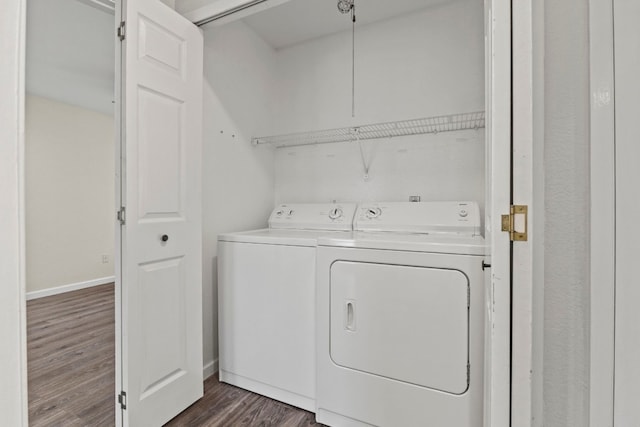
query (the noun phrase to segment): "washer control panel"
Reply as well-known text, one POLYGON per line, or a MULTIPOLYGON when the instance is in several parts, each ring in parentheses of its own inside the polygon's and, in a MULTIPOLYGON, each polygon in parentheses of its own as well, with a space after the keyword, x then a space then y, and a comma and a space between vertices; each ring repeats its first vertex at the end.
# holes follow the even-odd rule
POLYGON ((380 202, 363 203, 359 205, 354 222, 354 231, 381 231, 424 234, 445 233, 459 234, 467 236, 481 235, 480 222, 480 213, 478 204, 474 202, 464 201, 460 202, 380 202))
POLYGON ((327 230, 333 230, 350 231, 353 227, 353 220, 356 209, 356 203, 332 203, 330 204, 283 204, 276 206, 269 219, 269 227, 275 229, 327 230))

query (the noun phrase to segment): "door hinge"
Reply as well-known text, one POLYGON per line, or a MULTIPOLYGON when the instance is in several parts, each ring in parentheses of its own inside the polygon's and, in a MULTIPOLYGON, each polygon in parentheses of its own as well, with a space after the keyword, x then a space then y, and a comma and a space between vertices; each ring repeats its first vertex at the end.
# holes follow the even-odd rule
POLYGON ((122 21, 117 29, 117 35, 120 41, 126 40, 125 39, 125 35, 126 37, 125 30, 125 23, 126 22, 122 21))
POLYGON ((118 402, 123 410, 126 410, 127 408, 127 403, 126 396, 127 396, 125 391, 121 391, 121 392, 118 396, 118 402))
POLYGON ((120 223, 121 225, 125 225, 126 221, 125 212, 126 214, 125 207, 121 207, 119 211, 117 211, 117 219, 120 223))
POLYGON ((502 231, 510 232, 510 241, 528 241, 528 206, 524 205, 512 205, 510 208, 510 213, 507 215, 502 215, 502 231), (521 215, 523 218, 523 223, 518 223, 523 225, 523 231, 516 231, 516 215, 521 215))

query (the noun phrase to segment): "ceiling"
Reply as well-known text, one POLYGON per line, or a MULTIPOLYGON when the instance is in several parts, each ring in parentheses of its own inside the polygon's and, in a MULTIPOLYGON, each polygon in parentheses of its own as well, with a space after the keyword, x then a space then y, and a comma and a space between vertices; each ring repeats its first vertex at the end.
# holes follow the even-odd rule
POLYGON ((27 4, 26 75, 26 88, 29 93, 113 115, 115 52, 113 31, 114 25, 114 15, 76 0, 29 0, 27 4))
MULTIPOLYGON (((350 16, 341 14, 337 7, 337 0, 292 0, 283 4, 244 18, 244 22, 248 25, 262 38, 275 49, 279 49, 316 38, 351 29, 351 23, 350 16)), ((355 0, 357 25, 363 25, 391 18, 455 0, 355 0)))
MULTIPOLYGON (((110 0, 28 0, 27 5, 27 37, 26 80, 27 92, 108 114, 113 114, 115 54, 113 31, 115 17, 103 8, 91 7, 92 3, 110 0)), ((243 21, 276 50, 316 38, 351 29, 350 16, 338 13, 337 0, 292 0, 280 5, 246 17, 243 21)), ((356 0, 357 25, 363 25, 405 14, 444 3, 463 0, 356 0)))

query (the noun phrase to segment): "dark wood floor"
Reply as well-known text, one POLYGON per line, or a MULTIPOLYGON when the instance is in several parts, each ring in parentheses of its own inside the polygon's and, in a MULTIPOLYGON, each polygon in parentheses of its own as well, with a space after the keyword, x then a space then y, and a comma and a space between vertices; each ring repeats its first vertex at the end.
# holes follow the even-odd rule
MULTIPOLYGON (((113 426, 115 417, 114 396, 115 381, 114 286, 110 284, 29 301, 27 305, 29 405, 30 426, 56 427, 61 426, 113 426)), ((241 389, 218 382, 217 375, 205 380, 205 396, 167 424, 169 426, 261 426, 296 427, 316 425, 313 414, 241 389)))
POLYGON ((217 374, 204 381, 205 393, 204 397, 165 425, 172 427, 181 427, 186 426, 195 427, 258 426, 265 427, 269 426, 280 427, 323 426, 315 422, 314 414, 224 383, 219 383, 217 374))
POLYGON ((110 284, 28 301, 27 305, 28 363, 29 416, 31 426, 108 426, 114 424, 115 411, 113 403, 115 380, 114 286, 110 284))

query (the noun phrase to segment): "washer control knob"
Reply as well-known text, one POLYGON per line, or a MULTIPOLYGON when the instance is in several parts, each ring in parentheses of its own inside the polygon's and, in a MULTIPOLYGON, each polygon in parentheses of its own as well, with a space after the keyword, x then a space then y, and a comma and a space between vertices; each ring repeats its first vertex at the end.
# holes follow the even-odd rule
POLYGON ((335 207, 337 208, 332 208, 329 213, 329 218, 333 220, 335 220, 340 218, 343 216, 343 212, 341 208, 335 207))
POLYGON ((277 216, 279 217, 283 215, 284 213, 284 211, 282 210, 278 210, 276 213, 277 216))
POLYGON ((465 209, 460 209, 459 212, 459 216, 463 218, 467 217, 468 215, 468 211, 465 209))
POLYGON ((366 217, 369 219, 373 219, 378 218, 381 214, 382 212, 380 208, 374 207, 376 208, 368 208, 366 211, 366 217))

